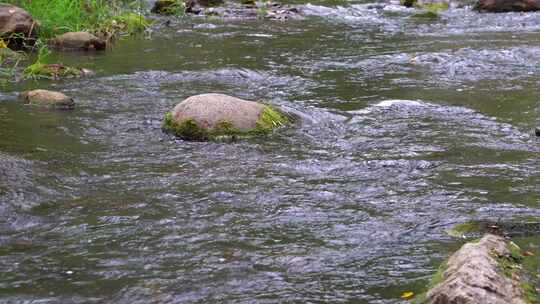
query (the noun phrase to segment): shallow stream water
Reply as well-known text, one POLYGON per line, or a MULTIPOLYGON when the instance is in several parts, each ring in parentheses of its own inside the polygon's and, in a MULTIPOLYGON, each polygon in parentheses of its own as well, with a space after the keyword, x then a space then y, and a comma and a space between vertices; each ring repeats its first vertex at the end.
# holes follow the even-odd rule
MULTIPOLYGON (((54 60, 95 70, 96 77, 58 81, 27 81, 0 88, 0 303, 401 303, 403 291, 421 293, 440 262, 463 243, 444 232, 455 223, 482 219, 505 221, 540 216, 540 142, 532 132, 540 123, 540 13, 477 14, 466 7, 449 9, 437 19, 414 18, 416 10, 385 3, 327 1, 298 2, 308 18, 298 21, 225 21, 212 18, 183 18, 162 26, 168 19, 159 17, 151 31, 143 36, 123 39, 108 52, 91 54, 54 54, 54 60), (183 142, 161 132, 162 115, 185 97, 206 92, 218 92, 277 105, 302 117, 300 125, 265 138, 226 142, 183 142), (78 102, 75 111, 63 112, 24 106, 16 99, 19 91, 37 88, 61 90, 78 102)), ((540 236, 521 239, 521 244, 534 251, 540 244, 540 236)))

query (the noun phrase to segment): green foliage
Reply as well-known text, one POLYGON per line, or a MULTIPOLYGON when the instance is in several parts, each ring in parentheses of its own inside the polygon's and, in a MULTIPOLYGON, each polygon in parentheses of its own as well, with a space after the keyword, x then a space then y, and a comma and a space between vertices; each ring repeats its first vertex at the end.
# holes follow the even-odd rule
POLYGON ((116 16, 112 20, 123 26, 122 27, 123 32, 127 33, 131 33, 142 32, 147 28, 149 24, 145 17, 139 14, 134 13, 130 12, 131 13, 126 13, 116 16))
POLYGON ((181 16, 185 14, 185 9, 186 9, 184 0, 158 0, 152 12, 161 14, 172 15, 181 16))
POLYGON ((140 22, 135 23, 131 16, 123 16, 120 1, 92 0, 12 0, 7 1, 21 7, 29 12, 39 23, 39 33, 41 38, 47 39, 66 32, 77 31, 99 32, 101 27, 108 24, 113 20, 122 16, 121 21, 129 24, 126 28, 133 29, 139 29, 140 22))
POLYGON ((47 64, 48 59, 50 54, 50 51, 44 43, 38 40, 38 52, 37 57, 34 63, 25 68, 23 72, 24 78, 30 79, 45 78, 75 77, 81 76, 82 72, 78 68, 69 67, 58 64, 47 64))

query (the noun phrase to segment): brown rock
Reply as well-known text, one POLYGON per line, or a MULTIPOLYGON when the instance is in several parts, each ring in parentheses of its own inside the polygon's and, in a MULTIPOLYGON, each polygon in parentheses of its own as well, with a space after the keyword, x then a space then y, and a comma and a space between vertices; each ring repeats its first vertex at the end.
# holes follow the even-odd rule
POLYGON ((56 37, 50 41, 51 46, 57 49, 64 50, 79 50, 83 51, 96 50, 104 50, 106 47, 106 42, 87 32, 68 32, 56 37))
POLYGON ((11 48, 24 46, 24 44, 33 44, 37 31, 38 24, 37 23, 28 12, 16 6, 9 4, 0 3, 0 37, 8 41, 8 43, 11 48))
POLYGON ((475 9, 482 11, 491 12, 521 12, 536 11, 540 10, 540 0, 480 0, 475 4, 475 9))
POLYGON ((52 106, 56 108, 67 109, 73 109, 75 104, 72 98, 69 97, 62 93, 48 90, 36 89, 38 90, 26 91, 21 94, 21 97, 25 103, 30 104, 45 105, 52 106))
POLYGON ((447 268, 443 274, 442 281, 427 292, 426 304, 481 304, 485 303, 494 304, 525 304, 518 280, 505 276, 501 265, 498 259, 511 257, 506 241, 503 237, 491 234, 487 234, 476 243, 468 243, 450 257, 447 263, 447 268))

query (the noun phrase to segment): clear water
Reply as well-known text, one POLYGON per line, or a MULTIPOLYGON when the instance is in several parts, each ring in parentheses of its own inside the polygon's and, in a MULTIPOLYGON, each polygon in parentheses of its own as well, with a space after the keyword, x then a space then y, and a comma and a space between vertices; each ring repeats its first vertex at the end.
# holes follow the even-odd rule
MULTIPOLYGON (((0 302, 11 303, 400 303, 404 291, 420 293, 442 259, 462 244, 444 232, 455 223, 478 219, 507 220, 540 216, 540 142, 532 133, 540 123, 540 14, 478 14, 467 8, 451 9, 435 21, 411 17, 417 11, 390 4, 324 1, 310 3, 296 1, 307 14, 307 20, 230 22, 202 18, 174 20, 170 27, 156 25, 149 36, 124 39, 105 54, 55 54, 57 61, 96 70, 97 77, 59 81, 30 81, 3 87, 0 93, 0 302), (231 142, 182 142, 160 132, 163 114, 187 96, 209 92, 219 92, 278 105, 302 116, 302 124, 266 138, 231 142), (58 89, 77 99, 76 111, 60 112, 24 106, 16 99, 19 91, 36 88, 58 89)), ((540 245, 540 237, 522 239, 528 249, 540 245)))

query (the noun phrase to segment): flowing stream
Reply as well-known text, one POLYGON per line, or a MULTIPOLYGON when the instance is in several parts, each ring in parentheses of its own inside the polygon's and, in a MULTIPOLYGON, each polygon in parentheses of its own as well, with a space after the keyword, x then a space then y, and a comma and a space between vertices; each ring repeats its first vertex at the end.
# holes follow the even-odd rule
MULTIPOLYGON (((122 40, 109 52, 84 54, 54 54, 53 60, 96 70, 96 77, 58 81, 27 81, 3 87, 0 93, 0 303, 402 303, 401 294, 406 291, 421 293, 441 261, 464 242, 444 232, 454 224, 474 220, 508 221, 540 216, 540 141, 533 134, 540 121, 540 13, 478 14, 467 7, 449 9, 437 19, 413 18, 418 11, 387 3, 324 1, 311 2, 295 1, 307 15, 305 20, 275 21, 227 21, 211 18, 158 19, 149 34, 122 40), (264 138, 225 142, 183 142, 161 132, 162 115, 185 97, 206 92, 218 92, 252 100, 263 100, 300 115, 301 124, 264 138), (55 111, 22 105, 16 98, 20 91, 37 88, 59 90, 75 98, 78 107, 72 112, 55 111)), ((532 250, 540 246, 540 236, 530 236, 521 243, 532 250)))

